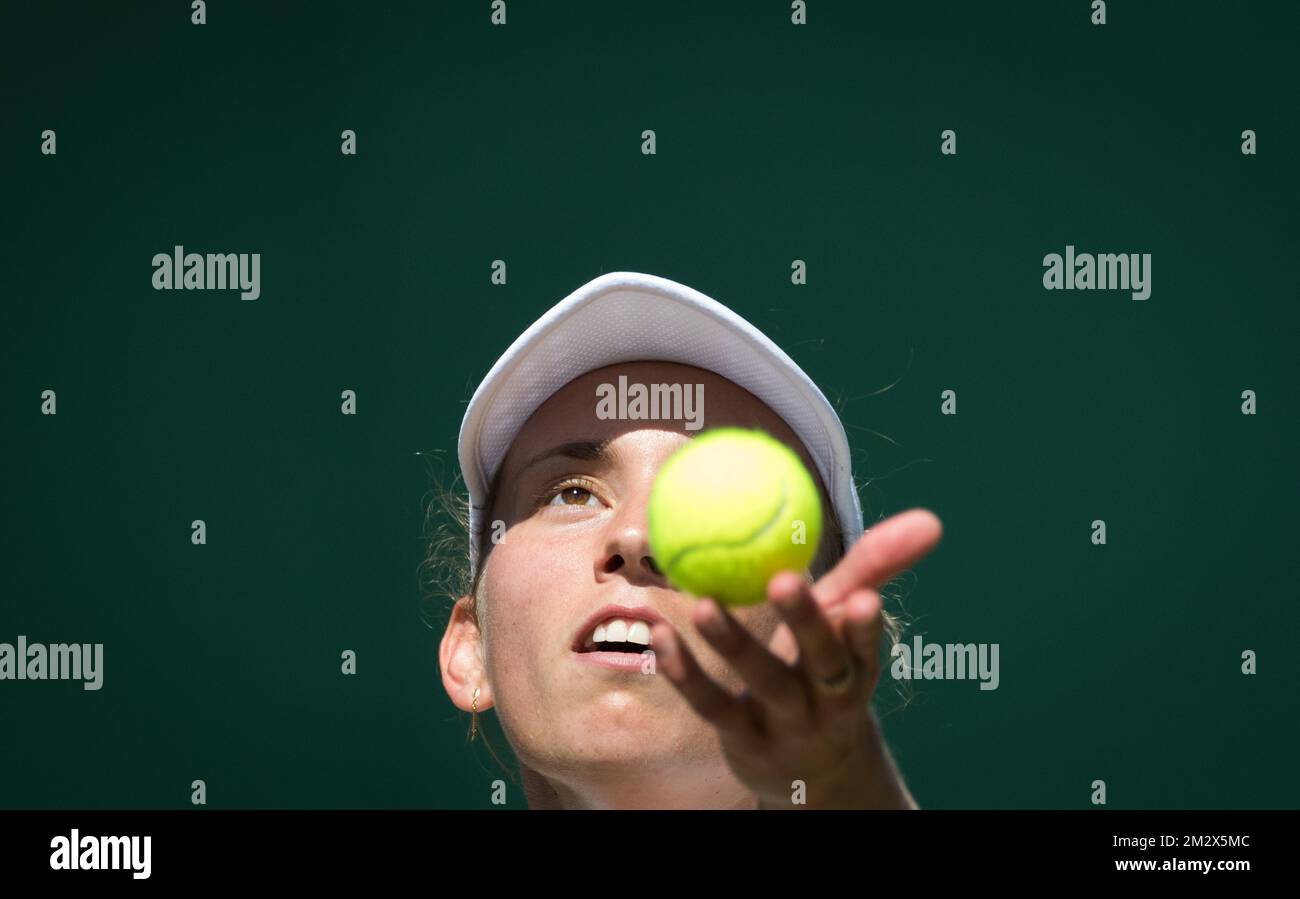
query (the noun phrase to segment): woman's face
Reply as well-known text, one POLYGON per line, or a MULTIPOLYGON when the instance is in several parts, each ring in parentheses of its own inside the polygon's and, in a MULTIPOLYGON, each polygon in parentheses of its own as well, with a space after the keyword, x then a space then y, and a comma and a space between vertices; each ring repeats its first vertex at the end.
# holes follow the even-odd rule
MULTIPOLYGON (((586 621, 605 604, 653 608, 669 622, 712 678, 734 693, 744 686, 690 624, 689 612, 698 600, 671 587, 653 564, 647 536, 647 502, 656 473, 666 459, 704 429, 727 425, 762 428, 797 451, 817 479, 815 466, 789 427, 753 395, 718 375, 693 367, 667 362, 629 362, 593 371, 572 381, 545 402, 520 431, 504 461, 497 500, 486 521, 504 523, 504 536, 486 556, 478 628, 465 627, 458 648, 444 644, 444 662, 460 659, 460 674, 480 687, 479 710, 492 706, 519 760, 551 782, 579 789, 581 781, 595 777, 623 778, 631 771, 667 777, 722 760, 715 733, 690 707, 667 679, 639 669, 617 670, 592 664, 572 649, 586 621), (597 418, 597 385, 618 384, 620 374, 631 384, 660 384, 703 385, 703 429, 687 430, 684 419, 622 420, 597 418), (577 442, 606 446, 604 453, 550 453, 554 448, 577 442)), ((765 642, 781 620, 769 603, 732 610, 737 620, 765 642)), ((447 686, 463 708, 464 684, 447 686)))

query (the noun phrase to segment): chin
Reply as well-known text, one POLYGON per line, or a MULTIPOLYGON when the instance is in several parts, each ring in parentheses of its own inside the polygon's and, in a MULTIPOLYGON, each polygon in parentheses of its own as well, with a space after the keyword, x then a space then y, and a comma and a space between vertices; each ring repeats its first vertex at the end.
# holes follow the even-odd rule
POLYGON ((674 720, 677 716, 640 694, 612 691, 584 701, 572 700, 581 706, 569 714, 550 717, 550 726, 559 731, 554 736, 561 738, 574 756, 587 758, 594 757, 611 760, 641 760, 662 755, 673 755, 680 750, 681 722, 674 720))

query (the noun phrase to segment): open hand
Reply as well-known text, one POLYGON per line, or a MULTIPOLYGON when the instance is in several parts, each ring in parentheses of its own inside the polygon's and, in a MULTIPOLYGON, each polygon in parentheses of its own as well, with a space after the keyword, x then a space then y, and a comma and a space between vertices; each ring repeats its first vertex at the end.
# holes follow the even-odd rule
POLYGON ((880 651, 883 629, 879 588, 935 548, 943 533, 939 519, 927 509, 911 509, 877 523, 854 544, 836 566, 814 584, 795 571, 780 571, 768 582, 767 595, 783 620, 764 646, 721 605, 709 597, 700 600, 692 611, 692 621, 706 640, 742 677, 747 689, 735 697, 707 676, 670 624, 657 622, 651 635, 658 667, 699 714, 716 728, 727 760, 737 777, 753 791, 760 808, 916 808, 915 803, 889 755, 870 703, 880 675, 880 651))

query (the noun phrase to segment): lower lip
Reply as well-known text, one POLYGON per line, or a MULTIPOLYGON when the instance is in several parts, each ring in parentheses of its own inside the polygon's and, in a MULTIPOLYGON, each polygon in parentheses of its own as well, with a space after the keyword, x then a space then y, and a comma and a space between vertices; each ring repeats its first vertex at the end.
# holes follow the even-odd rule
MULTIPOLYGON (((594 651, 585 653, 573 652, 579 661, 587 664, 610 669, 633 672, 641 672, 645 666, 646 660, 645 653, 641 652, 634 653, 628 652, 594 651)), ((652 656, 654 651, 648 650, 652 656)), ((652 666, 651 673, 655 670, 652 666)))

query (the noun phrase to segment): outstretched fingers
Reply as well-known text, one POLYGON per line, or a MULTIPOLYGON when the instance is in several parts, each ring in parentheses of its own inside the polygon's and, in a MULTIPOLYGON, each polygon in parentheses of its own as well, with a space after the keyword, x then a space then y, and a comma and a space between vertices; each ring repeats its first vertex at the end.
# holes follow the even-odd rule
POLYGON ((708 676, 671 626, 664 621, 653 624, 651 638, 656 658, 656 670, 665 675, 697 713, 720 732, 739 744, 757 746, 762 742, 762 731, 751 704, 742 698, 734 697, 708 676))

